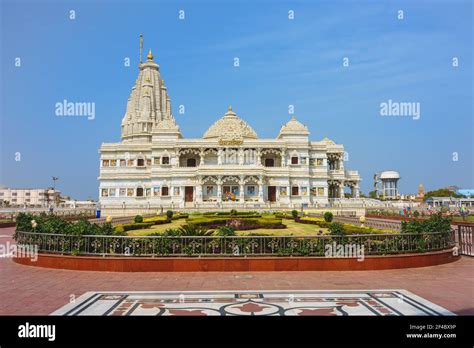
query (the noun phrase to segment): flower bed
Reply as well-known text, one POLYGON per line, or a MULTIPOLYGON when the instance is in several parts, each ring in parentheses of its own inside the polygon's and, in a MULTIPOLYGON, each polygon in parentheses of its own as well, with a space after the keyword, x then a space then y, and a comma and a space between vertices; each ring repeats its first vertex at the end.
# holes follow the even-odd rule
POLYGON ((206 227, 210 229, 214 229, 223 226, 229 226, 236 230, 247 230, 263 228, 272 229, 279 229, 286 228, 281 219, 277 218, 260 217, 246 216, 233 217, 229 216, 221 216, 217 217, 203 217, 188 219, 186 221, 188 225, 193 225, 197 226, 206 227))

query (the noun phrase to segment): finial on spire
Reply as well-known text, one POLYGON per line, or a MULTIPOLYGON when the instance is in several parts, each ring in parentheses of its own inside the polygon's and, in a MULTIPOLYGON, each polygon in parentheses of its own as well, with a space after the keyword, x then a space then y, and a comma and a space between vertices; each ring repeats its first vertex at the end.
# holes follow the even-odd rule
POLYGON ((228 111, 232 111, 232 106, 230 105, 229 104, 228 111))
POLYGON ((153 60, 153 55, 151 50, 150 48, 147 56, 148 61, 149 60, 153 60))
POLYGON ((144 35, 140 34, 140 64, 142 64, 142 58, 143 42, 143 36, 144 35))

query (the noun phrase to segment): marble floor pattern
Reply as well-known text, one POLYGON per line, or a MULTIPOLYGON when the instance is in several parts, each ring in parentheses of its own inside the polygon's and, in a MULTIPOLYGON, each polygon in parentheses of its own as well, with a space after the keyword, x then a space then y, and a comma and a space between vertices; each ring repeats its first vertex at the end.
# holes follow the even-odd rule
POLYGON ((423 315, 428 316, 455 315, 451 312, 406 290, 377 290, 331 290, 269 291, 262 290, 250 291, 191 291, 181 292, 165 291, 87 292, 73 302, 69 303, 52 313, 52 315, 74 316, 79 315, 119 316, 135 315, 156 316, 249 316, 257 315, 270 316, 351 316, 392 316, 423 315))

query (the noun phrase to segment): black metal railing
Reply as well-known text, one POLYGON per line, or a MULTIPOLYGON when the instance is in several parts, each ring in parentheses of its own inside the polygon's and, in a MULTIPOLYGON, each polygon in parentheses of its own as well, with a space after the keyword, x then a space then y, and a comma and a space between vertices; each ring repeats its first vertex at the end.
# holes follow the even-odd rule
POLYGON ((17 243, 23 245, 38 245, 38 252, 47 253, 74 255, 129 256, 161 257, 170 256, 299 256, 328 256, 327 251, 335 252, 342 249, 346 251, 355 248, 364 255, 377 255, 424 252, 451 248, 455 245, 454 232, 448 232, 413 234, 380 234, 337 236, 326 235, 316 236, 234 236, 230 237, 210 236, 112 236, 86 235, 80 236, 56 234, 48 234, 28 232, 16 232, 17 243))
POLYGON ((473 241, 474 228, 473 226, 465 225, 458 225, 457 237, 457 241, 459 245, 459 250, 461 254, 461 255, 474 256, 473 241))

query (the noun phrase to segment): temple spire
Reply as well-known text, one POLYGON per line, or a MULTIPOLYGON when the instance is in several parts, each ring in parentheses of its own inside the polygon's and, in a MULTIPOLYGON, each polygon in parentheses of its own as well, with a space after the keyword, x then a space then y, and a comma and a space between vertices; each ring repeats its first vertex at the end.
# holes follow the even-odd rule
POLYGON ((144 35, 140 34, 140 64, 142 64, 142 59, 143 43, 143 36, 144 35))
POLYGON ((150 48, 147 56, 148 61, 149 60, 153 60, 153 55, 151 50, 150 48))

